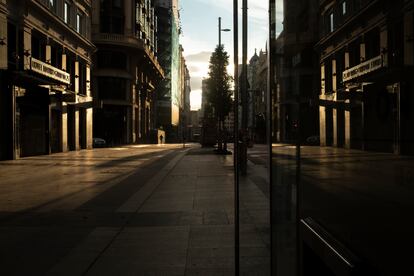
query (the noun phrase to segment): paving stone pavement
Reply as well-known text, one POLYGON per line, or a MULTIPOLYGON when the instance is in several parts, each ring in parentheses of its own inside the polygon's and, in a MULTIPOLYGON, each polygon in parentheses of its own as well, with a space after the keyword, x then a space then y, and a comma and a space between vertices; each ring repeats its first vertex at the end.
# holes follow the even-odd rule
MULTIPOLYGON (((16 204, 0 203, 0 255, 1 259, 0 275, 56 275, 60 276, 95 275, 235 275, 234 179, 232 155, 222 156, 214 154, 213 150, 193 146, 187 149, 175 148, 148 148, 146 153, 139 154, 140 149, 125 148, 86 152, 62 154, 48 157, 39 157, 1 163, 0 170, 3 174, 0 189, 6 192, 0 198, 6 198, 9 193, 16 204), (19 174, 26 166, 43 168, 19 174), (62 179, 60 175, 69 175, 72 171, 79 173, 62 179), (57 172, 57 176, 52 176, 51 172, 57 172), (42 179, 50 181, 43 184, 42 179)), ((260 187, 257 174, 265 173, 257 172, 242 182, 243 200, 241 216, 241 275, 269 275, 269 254, 266 224, 267 195, 260 187)))
POLYGON ((123 227, 98 227, 92 232, 64 258, 49 271, 48 275, 234 275, 234 193, 232 156, 220 156, 213 154, 212 149, 194 149, 185 155, 180 156, 166 165, 167 171, 160 170, 155 177, 156 181, 149 181, 116 211, 128 217, 127 222, 123 227), (142 195, 142 189, 148 193, 146 197, 142 195), (204 152, 211 150, 211 154, 204 152))

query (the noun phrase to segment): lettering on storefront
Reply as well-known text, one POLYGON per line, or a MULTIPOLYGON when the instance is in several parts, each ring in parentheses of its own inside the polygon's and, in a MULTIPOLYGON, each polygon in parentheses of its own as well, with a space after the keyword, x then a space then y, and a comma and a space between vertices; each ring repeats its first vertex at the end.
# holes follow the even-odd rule
POLYGON ((362 63, 343 72, 343 81, 346 82, 374 71, 386 66, 386 65, 382 56, 381 55, 376 57, 362 63))
POLYGON ((38 60, 34 58, 31 58, 31 62, 30 67, 31 71, 35 72, 42 75, 58 81, 65 84, 70 84, 70 74, 64 71, 54 67, 49 64, 46 63, 38 60))

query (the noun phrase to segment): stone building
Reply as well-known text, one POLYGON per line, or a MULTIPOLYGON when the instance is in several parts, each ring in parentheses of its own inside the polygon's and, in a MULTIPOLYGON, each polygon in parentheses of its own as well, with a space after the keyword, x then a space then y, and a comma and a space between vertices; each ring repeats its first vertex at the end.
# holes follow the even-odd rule
POLYGON ((90 75, 92 54, 95 48, 90 39, 90 28, 91 2, 87 0, 80 1, 46 0, 12 1, 0 0, 0 127, 2 134, 0 138, 0 159, 15 159, 21 157, 45 154, 65 151, 92 148, 92 109, 91 80, 90 75))
POLYGON ((155 14, 154 1, 146 0, 127 0, 123 1, 107 0, 93 1, 92 28, 92 39, 98 49, 94 56, 95 65, 93 73, 93 86, 95 107, 94 114, 94 136, 103 138, 111 145, 144 142, 153 142, 155 130, 154 118, 155 114, 155 91, 158 84, 163 79, 163 71, 157 59, 157 20, 155 14))
POLYGON ((345 0, 343 1, 320 1, 321 35, 320 40, 317 46, 320 54, 321 89, 319 110, 320 122, 320 135, 321 145, 399 153, 414 153, 413 143, 414 133, 411 126, 414 114, 412 107, 414 103, 413 86, 414 45, 413 40, 413 1, 403 0, 387 1, 345 0))

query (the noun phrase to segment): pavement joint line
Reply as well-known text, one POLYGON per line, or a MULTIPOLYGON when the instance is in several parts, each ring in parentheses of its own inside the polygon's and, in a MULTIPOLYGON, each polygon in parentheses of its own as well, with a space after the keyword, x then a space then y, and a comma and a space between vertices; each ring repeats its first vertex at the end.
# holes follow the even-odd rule
MULTIPOLYGON (((0 222, 6 221, 11 219, 15 219, 15 218, 30 212, 39 212, 48 211, 55 206, 59 205, 64 201, 70 200, 70 199, 86 191, 96 189, 96 186, 90 186, 85 188, 51 200, 42 204, 25 209, 0 219, 0 222)), ((105 188, 102 190, 106 190, 120 183, 142 168, 134 168, 134 169, 126 172, 122 172, 123 175, 121 177, 118 172, 115 176, 103 181, 105 184, 105 188)), ((160 158, 158 157, 155 159, 150 160, 146 163, 141 163, 146 167, 160 158)), ((104 173, 106 169, 102 169, 97 171, 97 173, 104 173)), ((167 150, 167 153, 170 153, 170 150, 167 150)))
MULTIPOLYGON (((126 204, 132 204, 131 202, 137 198, 134 197, 139 197, 140 204, 132 212, 136 214, 142 206, 154 192, 156 189, 170 172, 177 164, 187 153, 191 149, 181 150, 181 153, 172 160, 158 173, 146 183, 144 187, 137 192, 128 200, 126 204), (140 198, 139 193, 144 189, 148 189, 146 192, 146 198, 142 199, 142 195, 140 198), (163 177, 156 177, 160 175, 163 177)), ((88 274, 100 258, 114 242, 117 238, 124 230, 130 221, 128 220, 119 229, 106 246, 102 250, 93 260, 82 274, 84 276, 88 274)), ((124 205, 120 207, 117 211, 118 212, 125 209, 130 210, 125 207, 123 208, 124 205)), ((129 205, 125 205, 129 208, 132 207, 129 205)), ((133 205, 136 206, 136 204, 133 205)))
POLYGON ((138 212, 139 210, 156 189, 163 181, 168 174, 172 171, 177 164, 186 154, 190 149, 183 151, 167 164, 153 177, 140 189, 127 200, 122 206, 118 208, 116 212, 138 212))

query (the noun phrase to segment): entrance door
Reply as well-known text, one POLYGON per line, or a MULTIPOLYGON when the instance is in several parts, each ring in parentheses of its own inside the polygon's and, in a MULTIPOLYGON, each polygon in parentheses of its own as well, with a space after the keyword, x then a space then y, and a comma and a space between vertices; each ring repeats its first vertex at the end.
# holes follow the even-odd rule
POLYGON ((68 112, 67 119, 67 123, 68 145, 68 149, 71 151, 76 150, 75 135, 75 107, 73 106, 68 106, 67 109, 67 114, 68 112))
POLYGON ((16 130, 18 137, 18 147, 20 150, 20 156, 23 157, 47 154, 49 153, 49 97, 48 90, 38 87, 31 87, 26 89, 22 95, 16 97, 16 108, 19 113, 19 117, 18 121, 19 125, 16 130))
POLYGON ((61 111, 56 109, 52 109, 51 112, 51 152, 53 153, 60 152, 62 151, 61 134, 62 125, 61 121, 62 115, 61 111))

